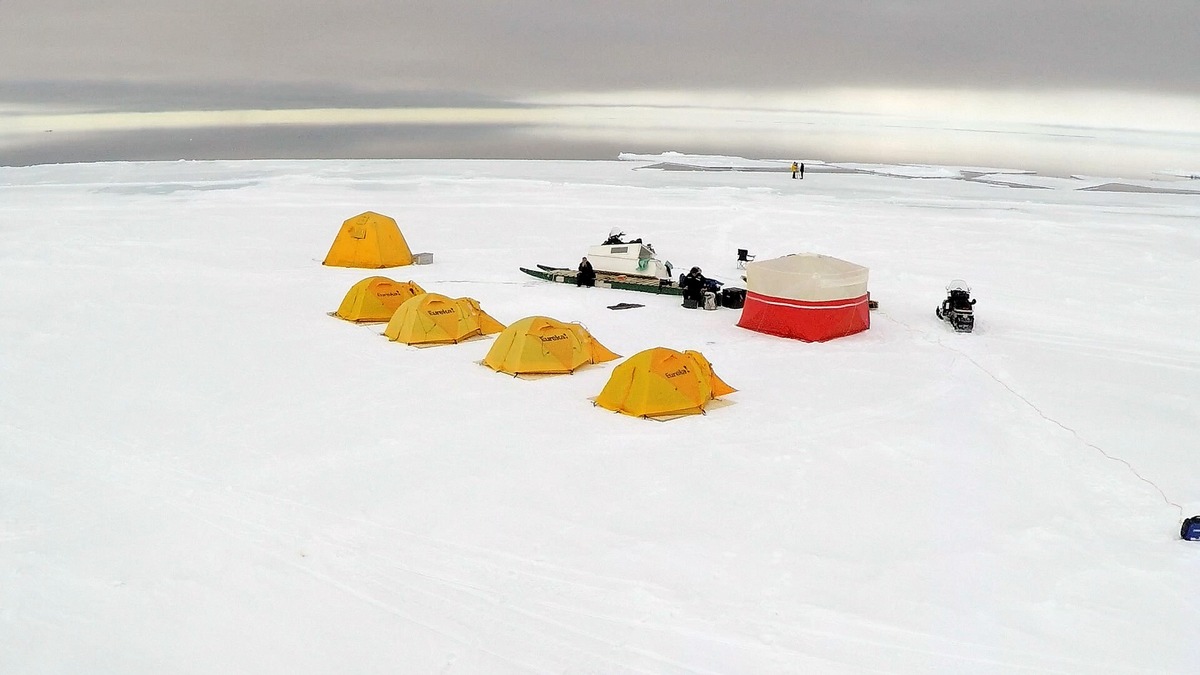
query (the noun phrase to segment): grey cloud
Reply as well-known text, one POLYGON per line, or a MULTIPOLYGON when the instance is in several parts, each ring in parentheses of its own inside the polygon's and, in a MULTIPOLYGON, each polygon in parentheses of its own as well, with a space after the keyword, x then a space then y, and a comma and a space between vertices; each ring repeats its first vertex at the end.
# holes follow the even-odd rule
POLYGON ((109 161, 135 161, 231 159, 379 159, 402 158, 485 159, 523 158, 556 159, 615 159, 620 151, 642 150, 613 142, 579 142, 539 139, 519 133, 512 127, 458 125, 453 127, 414 125, 304 126, 281 127, 236 127, 108 132, 43 133, 25 142, 0 149, 0 166, 109 161))
MULTIPOLYGON (((588 4, 557 0, 251 0, 105 0, 0 0, 0 105, 23 104, 40 112, 210 110, 277 108, 503 107, 524 97, 565 92, 672 90, 800 91, 823 87, 857 87, 1042 90, 1095 89, 1200 96, 1200 0, 787 0, 613 0, 588 4)), ((0 165, 116 159, 374 157, 505 158, 613 158, 619 151, 661 152, 665 147, 563 137, 500 125, 439 127, 411 125, 310 125, 98 133, 36 132, 4 141, 0 165)), ((990 161, 930 143, 912 144, 898 157, 896 146, 792 130, 734 140, 699 134, 673 149, 770 157, 786 153, 849 161, 990 161)), ((990 155, 1014 166, 1029 166, 1029 155, 999 148, 990 155)), ((1163 147, 1181 153, 1173 139, 1163 147)))
POLYGON ((111 0, 94 5, 63 0, 7 0, 0 8, 0 81, 79 80, 217 84, 289 83, 317 89, 334 85, 378 91, 461 91, 496 97, 573 90, 668 88, 790 89, 828 85, 1057 88, 1096 87, 1199 94, 1200 3, 1195 0, 926 1, 808 0, 734 3, 723 0, 625 0, 582 4, 558 0, 398 2, 365 0, 331 3, 324 0, 254 1, 111 0))
POLYGON ((309 85, 285 82, 252 84, 243 82, 221 83, 208 82, 192 84, 161 82, 63 80, 22 80, 5 83, 0 101, 41 106, 48 112, 106 112, 251 109, 277 110, 299 108, 507 107, 514 104, 472 93, 445 91, 385 91, 357 88, 349 84, 309 85))

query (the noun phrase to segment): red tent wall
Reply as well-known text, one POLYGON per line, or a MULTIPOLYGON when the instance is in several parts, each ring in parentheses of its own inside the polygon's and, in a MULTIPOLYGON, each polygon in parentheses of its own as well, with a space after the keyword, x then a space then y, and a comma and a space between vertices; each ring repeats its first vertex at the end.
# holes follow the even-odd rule
POLYGON ((870 324, 868 296, 865 294, 857 298, 812 302, 762 295, 748 290, 738 326, 773 335, 813 342, 821 342, 867 330, 870 324))

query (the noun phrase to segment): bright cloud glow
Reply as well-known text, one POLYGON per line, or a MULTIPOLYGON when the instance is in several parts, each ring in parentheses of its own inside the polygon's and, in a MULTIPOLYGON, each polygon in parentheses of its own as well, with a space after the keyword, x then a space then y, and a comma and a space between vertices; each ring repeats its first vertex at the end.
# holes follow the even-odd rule
POLYGON ((1093 90, 1059 92, 997 91, 954 89, 831 88, 799 92, 648 91, 563 94, 532 99, 534 103, 565 105, 656 107, 672 109, 734 110, 772 112, 777 114, 822 112, 871 116, 899 117, 922 121, 941 129, 956 124, 1038 124, 1096 128, 1113 128, 1200 133, 1200 98, 1093 90))
POLYGON ((513 106, 473 107, 339 108, 38 114, 27 109, 0 113, 0 142, 11 145, 35 139, 43 132, 104 133, 168 130, 304 126, 471 126, 524 135, 538 148, 563 142, 628 145, 778 157, 805 156, 835 161, 921 162, 999 165, 1055 171, 1128 171, 1143 173, 1184 165, 1200 151, 1200 98, 1093 91, 1046 93, 922 89, 823 89, 810 91, 765 93, 656 91, 565 94, 526 99, 513 106))
POLYGON ((781 124, 810 122, 815 114, 852 115, 862 119, 861 124, 885 125, 898 120, 915 127, 948 128, 963 124, 988 126, 1029 124, 1058 125, 1082 128, 1113 128, 1161 132, 1200 133, 1200 99, 1174 96, 1132 96, 1128 93, 1089 91, 1063 93, 991 92, 955 90, 855 89, 828 89, 802 93, 690 92, 613 92, 548 96, 524 101, 531 107, 431 107, 366 109, 340 108, 56 114, 43 116, 29 109, 9 111, 1 134, 47 130, 108 130, 285 124, 547 124, 562 127, 633 129, 690 128, 697 129, 774 128, 781 124))

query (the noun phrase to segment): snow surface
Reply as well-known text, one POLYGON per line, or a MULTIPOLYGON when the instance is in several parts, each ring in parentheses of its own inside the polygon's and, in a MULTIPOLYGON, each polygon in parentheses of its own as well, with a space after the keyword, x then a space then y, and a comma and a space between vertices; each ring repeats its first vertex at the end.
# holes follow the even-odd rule
POLYGON ((0 671, 16 673, 1195 673, 1200 667, 1200 545, 1177 538, 1182 517, 1199 513, 1200 428, 1200 196, 997 185, 963 180, 830 172, 792 181, 785 172, 647 171, 643 163, 687 160, 663 155, 617 161, 294 161, 127 163, 0 168, 0 671), (737 392, 706 415, 656 423, 603 411, 590 404, 617 362, 541 380, 512 379, 478 365, 491 340, 421 350, 386 341, 381 326, 357 326, 328 317, 352 283, 378 272, 320 265, 341 221, 368 209, 396 217, 415 252, 434 252, 434 264, 381 271, 451 296, 470 296, 505 324, 536 313, 584 323, 603 344, 625 356, 656 345, 702 351, 737 392), (614 226, 651 241, 664 258, 737 284, 736 248, 766 257, 813 250, 869 266, 875 310, 869 332, 819 345, 785 340, 736 328, 737 311, 688 311, 666 296, 543 283, 516 270, 537 263, 571 265, 614 226), (969 280, 978 300, 976 333, 956 335, 933 317, 950 278, 969 280), (622 300, 646 307, 612 312, 622 300))

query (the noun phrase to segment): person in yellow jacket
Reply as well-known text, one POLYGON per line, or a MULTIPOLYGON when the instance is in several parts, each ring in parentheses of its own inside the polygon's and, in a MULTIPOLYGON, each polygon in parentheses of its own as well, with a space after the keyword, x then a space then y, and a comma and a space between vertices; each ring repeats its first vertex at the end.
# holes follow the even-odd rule
POLYGON ((799 166, 797 162, 793 162, 791 166, 792 178, 796 180, 799 170, 799 166))

